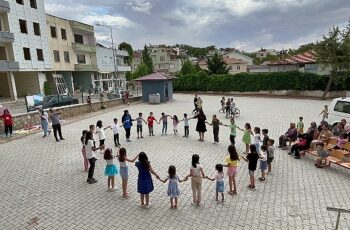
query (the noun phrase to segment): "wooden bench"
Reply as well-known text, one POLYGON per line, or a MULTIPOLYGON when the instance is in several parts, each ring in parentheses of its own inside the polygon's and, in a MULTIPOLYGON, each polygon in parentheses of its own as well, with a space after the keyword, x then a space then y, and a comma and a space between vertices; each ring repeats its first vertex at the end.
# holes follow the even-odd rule
POLYGON ((331 155, 326 158, 329 166, 331 165, 329 164, 335 164, 345 168, 350 169, 350 162, 344 162, 344 157, 350 153, 345 150, 332 150, 331 155))

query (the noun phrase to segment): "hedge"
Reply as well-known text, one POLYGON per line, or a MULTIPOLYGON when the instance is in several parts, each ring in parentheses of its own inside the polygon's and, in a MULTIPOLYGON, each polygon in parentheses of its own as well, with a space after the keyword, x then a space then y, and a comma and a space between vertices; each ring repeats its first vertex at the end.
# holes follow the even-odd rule
MULTIPOLYGON (((310 73, 304 73, 296 71, 289 72, 259 73, 241 73, 233 75, 229 74, 223 75, 209 75, 203 71, 196 74, 180 75, 175 79, 174 88, 177 91, 222 91, 226 92, 231 91, 236 91, 243 92, 248 91, 252 92, 261 91, 288 90, 323 90, 325 89, 329 79, 328 77, 310 73)), ((341 77, 332 85, 331 90, 350 90, 350 77, 341 77)))

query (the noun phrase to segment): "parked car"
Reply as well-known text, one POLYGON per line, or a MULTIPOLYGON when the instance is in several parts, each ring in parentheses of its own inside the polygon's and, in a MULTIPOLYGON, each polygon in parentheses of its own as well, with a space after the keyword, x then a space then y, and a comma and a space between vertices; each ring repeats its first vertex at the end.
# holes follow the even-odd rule
POLYGON ((56 107, 64 106, 66 105, 79 104, 79 100, 69 95, 47 95, 49 96, 44 96, 42 101, 41 102, 37 104, 37 103, 33 106, 27 109, 30 111, 31 111, 42 108, 43 109, 51 108, 56 107))
POLYGON ((341 119, 346 119, 349 123, 350 119, 350 97, 346 98, 337 98, 332 101, 329 106, 328 111, 329 112, 328 117, 328 122, 329 124, 334 126, 335 125, 341 121, 341 119))
POLYGON ((107 93, 107 97, 109 100, 118 99, 122 99, 125 92, 126 91, 122 88, 118 88, 116 89, 110 93, 107 93))

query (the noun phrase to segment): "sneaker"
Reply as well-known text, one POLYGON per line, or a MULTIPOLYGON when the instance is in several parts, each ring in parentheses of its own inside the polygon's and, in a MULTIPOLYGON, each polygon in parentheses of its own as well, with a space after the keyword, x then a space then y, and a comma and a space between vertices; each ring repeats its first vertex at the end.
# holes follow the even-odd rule
POLYGON ((60 142, 61 141, 57 139, 56 142, 60 142))
POLYGON ((52 134, 51 133, 51 130, 48 130, 48 135, 52 134))
POLYGON ((141 138, 144 138, 142 135, 141 138))
POLYGON ((300 157, 298 156, 294 156, 294 159, 300 159, 300 157))
POLYGON ((64 138, 60 138, 60 140, 66 140, 64 138))
POLYGON ((149 209, 151 205, 151 203, 149 203, 149 204, 144 206, 144 208, 149 209))
POLYGON ((94 178, 93 178, 90 180, 94 183, 96 183, 98 181, 94 178))
POLYGON ((290 152, 286 153, 289 155, 292 155, 292 153, 290 152))
POLYGON ((261 177, 260 176, 258 180, 262 182, 266 182, 264 181, 267 179, 261 177))
POLYGON ((225 200, 221 200, 222 205, 226 204, 225 203, 225 200))

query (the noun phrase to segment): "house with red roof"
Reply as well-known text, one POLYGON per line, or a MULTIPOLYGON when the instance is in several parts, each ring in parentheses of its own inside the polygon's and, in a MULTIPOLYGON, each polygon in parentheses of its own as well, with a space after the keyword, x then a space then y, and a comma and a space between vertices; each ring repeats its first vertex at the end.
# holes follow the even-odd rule
POLYGON ((313 73, 321 75, 328 75, 329 73, 329 69, 323 69, 323 68, 322 64, 316 63, 316 54, 313 50, 291 56, 287 54, 286 53, 283 57, 276 61, 271 61, 271 62, 267 64, 270 68, 270 72, 278 72, 297 71, 304 72, 313 73))

